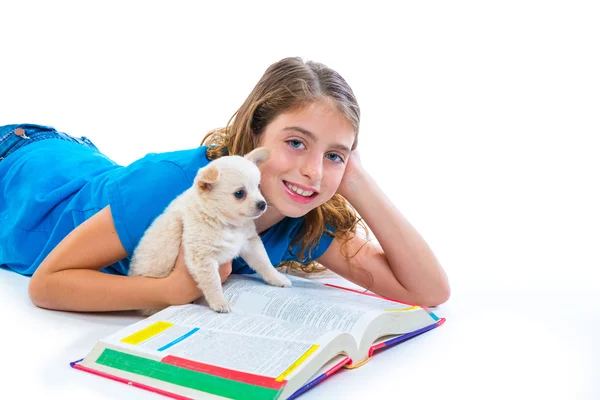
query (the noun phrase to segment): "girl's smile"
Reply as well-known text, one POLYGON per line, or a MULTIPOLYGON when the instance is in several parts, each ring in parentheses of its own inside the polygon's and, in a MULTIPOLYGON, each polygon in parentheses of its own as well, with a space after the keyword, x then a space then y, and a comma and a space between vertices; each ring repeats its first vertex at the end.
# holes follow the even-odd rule
POLYGON ((299 184, 294 184, 286 181, 282 181, 286 192, 293 200, 298 202, 302 204, 308 204, 312 202, 317 196, 318 192, 309 188, 303 186, 299 184))

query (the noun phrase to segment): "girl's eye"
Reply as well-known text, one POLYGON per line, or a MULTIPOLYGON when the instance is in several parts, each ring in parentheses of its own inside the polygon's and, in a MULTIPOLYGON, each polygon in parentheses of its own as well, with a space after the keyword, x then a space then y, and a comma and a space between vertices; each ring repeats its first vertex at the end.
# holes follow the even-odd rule
POLYGON ((244 198, 246 193, 245 192, 244 190, 240 190, 236 192, 235 191, 234 196, 238 199, 242 199, 244 198))
POLYGON ((303 145, 303 144, 300 140, 294 139, 290 139, 292 140, 288 140, 287 142, 292 148, 297 149, 301 149, 303 145))
POLYGON ((339 163, 344 161, 341 156, 338 155, 334 153, 328 153, 326 156, 328 159, 334 162, 339 163))

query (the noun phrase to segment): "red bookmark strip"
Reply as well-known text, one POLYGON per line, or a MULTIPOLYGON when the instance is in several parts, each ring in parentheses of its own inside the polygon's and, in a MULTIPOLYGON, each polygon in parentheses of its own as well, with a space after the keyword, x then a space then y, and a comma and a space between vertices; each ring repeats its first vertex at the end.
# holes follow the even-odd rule
POLYGON ((346 357, 330 369, 324 373, 328 377, 340 369, 345 365, 348 365, 352 363, 352 360, 348 357, 346 357))
POLYGON ((170 355, 163 358, 160 362, 172 365, 195 371, 236 381, 267 388, 279 390, 287 384, 287 380, 279 382, 272 377, 268 377, 224 368, 197 362, 185 359, 175 356, 170 355))
POLYGON ((364 295, 378 298, 383 299, 394 302, 411 306, 419 306, 415 304, 405 303, 400 301, 385 297, 370 293, 367 293, 360 291, 332 284, 325 284, 325 286, 327 286, 352 292, 364 295))
POLYGON ((369 357, 371 357, 376 350, 383 348, 387 346, 386 342, 382 342, 378 344, 371 347, 369 351, 369 357))

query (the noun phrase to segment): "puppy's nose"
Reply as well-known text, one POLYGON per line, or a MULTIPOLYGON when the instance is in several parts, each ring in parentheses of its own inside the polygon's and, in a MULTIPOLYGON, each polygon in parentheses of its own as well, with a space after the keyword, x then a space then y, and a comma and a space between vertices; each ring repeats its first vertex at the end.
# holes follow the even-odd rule
POLYGON ((260 201, 256 203, 257 208, 261 211, 263 211, 265 210, 267 205, 265 201, 260 201))

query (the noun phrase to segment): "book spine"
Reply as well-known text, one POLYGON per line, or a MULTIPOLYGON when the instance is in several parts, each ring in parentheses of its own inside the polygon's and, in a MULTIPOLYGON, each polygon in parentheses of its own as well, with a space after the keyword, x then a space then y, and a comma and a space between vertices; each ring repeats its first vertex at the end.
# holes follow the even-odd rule
POLYGON ((287 400, 295 399, 296 398, 310 389, 317 385, 321 383, 343 367, 352 363, 351 359, 347 357, 342 360, 334 366, 327 371, 311 381, 303 386, 291 395, 287 400))

